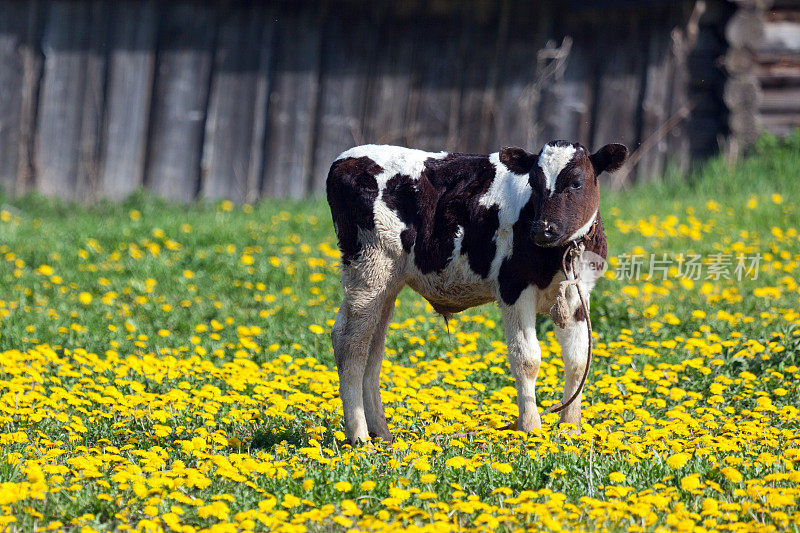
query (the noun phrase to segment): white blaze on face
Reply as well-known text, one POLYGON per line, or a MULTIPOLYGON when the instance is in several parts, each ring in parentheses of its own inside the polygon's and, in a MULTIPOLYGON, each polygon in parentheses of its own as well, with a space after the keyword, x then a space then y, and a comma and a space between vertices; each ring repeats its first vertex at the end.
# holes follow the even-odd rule
POLYGON ((545 178, 545 187, 549 195, 552 195, 555 190, 557 177, 570 161, 577 150, 572 145, 562 146, 547 144, 542 150, 539 157, 538 164, 542 170, 545 178))

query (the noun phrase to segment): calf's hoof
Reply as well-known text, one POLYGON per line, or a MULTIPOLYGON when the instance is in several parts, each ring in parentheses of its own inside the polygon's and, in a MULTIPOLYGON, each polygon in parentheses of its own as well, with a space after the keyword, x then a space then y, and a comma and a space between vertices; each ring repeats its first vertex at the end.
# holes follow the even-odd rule
POLYGON ((515 420, 509 424, 500 428, 497 429, 500 431, 516 431, 518 430, 517 421, 515 420))
POLYGON ((559 428, 564 434, 571 435, 580 435, 582 432, 580 425, 576 425, 572 422, 562 422, 559 424, 559 428))
POLYGON ((368 433, 373 441, 382 440, 388 443, 393 443, 393 436, 388 430, 386 431, 372 432, 368 433))

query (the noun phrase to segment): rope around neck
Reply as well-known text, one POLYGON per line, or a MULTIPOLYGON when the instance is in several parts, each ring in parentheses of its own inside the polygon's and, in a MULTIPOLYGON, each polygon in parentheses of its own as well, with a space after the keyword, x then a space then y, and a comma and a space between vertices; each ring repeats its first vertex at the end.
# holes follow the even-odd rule
POLYGON ((580 395, 587 379, 592 358, 592 329, 587 298, 580 283, 580 260, 585 247, 586 235, 582 238, 571 242, 562 256, 561 269, 566 279, 559 284, 558 294, 550 312, 551 317, 556 325, 563 328, 569 318, 569 307, 567 303, 566 290, 568 286, 572 285, 576 287, 584 313, 587 327, 588 337, 587 359, 583 375, 579 385, 572 395, 568 400, 552 405, 541 412, 541 416, 552 413, 557 413, 565 409, 575 401, 580 395))

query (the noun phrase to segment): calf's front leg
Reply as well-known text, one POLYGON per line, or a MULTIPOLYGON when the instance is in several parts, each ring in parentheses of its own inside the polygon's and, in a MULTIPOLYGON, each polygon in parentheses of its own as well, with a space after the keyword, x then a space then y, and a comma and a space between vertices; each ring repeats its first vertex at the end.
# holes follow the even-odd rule
MULTIPOLYGON (((563 402, 568 401, 581 385, 582 379, 588 363, 587 354, 589 340, 586 319, 583 315, 582 308, 579 308, 563 329, 557 326, 555 327, 556 337, 561 347, 565 373, 565 384, 563 402)), ((581 412, 582 390, 572 403, 559 413, 561 423, 573 424, 576 428, 570 432, 577 434, 581 432, 581 412)))
POLYGON ((536 312, 535 299, 532 288, 527 288, 520 296, 513 306, 503 306, 503 320, 507 343, 508 357, 511 370, 516 382, 518 408, 519 412, 517 424, 517 430, 527 432, 541 427, 541 421, 536 402, 535 391, 535 385, 541 362, 541 349, 536 334, 536 312))

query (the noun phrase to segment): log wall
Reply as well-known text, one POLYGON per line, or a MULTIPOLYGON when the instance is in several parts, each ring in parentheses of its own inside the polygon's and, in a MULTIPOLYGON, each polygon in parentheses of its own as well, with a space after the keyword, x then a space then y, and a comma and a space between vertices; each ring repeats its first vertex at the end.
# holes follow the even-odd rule
MULTIPOLYGON (((322 192, 329 162, 344 149, 360 143, 396 143, 425 149, 488 153, 510 144, 533 150, 554 137, 575 140, 593 148, 609 142, 623 142, 635 151, 631 163, 608 183, 615 186, 659 177, 669 164, 685 170, 691 162, 714 152, 729 129, 728 108, 723 102, 724 75, 720 58, 727 53, 725 29, 736 8, 725 1, 655 1, 567 0, 534 3, 523 0, 276 1, 126 0, 0 0, 0 187, 14 194, 34 190, 68 199, 121 198, 144 186, 169 199, 220 198, 249 202, 263 196, 301 197, 322 192)), ((782 104, 765 97, 763 112, 782 104)))

